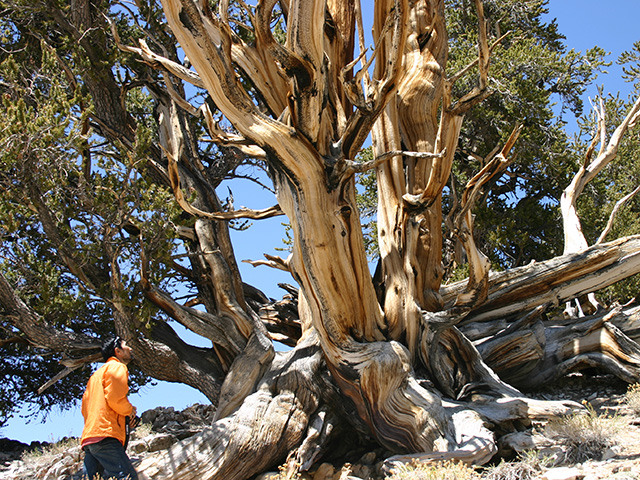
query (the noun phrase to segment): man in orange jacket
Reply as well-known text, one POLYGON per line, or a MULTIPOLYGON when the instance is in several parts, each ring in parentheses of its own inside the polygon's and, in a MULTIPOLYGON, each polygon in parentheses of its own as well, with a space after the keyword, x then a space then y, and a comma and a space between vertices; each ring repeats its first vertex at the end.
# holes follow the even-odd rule
POLYGON ((119 336, 105 343, 102 347, 102 354, 106 363, 91 376, 83 396, 81 409, 85 422, 80 444, 85 452, 84 473, 91 480, 102 477, 107 478, 137 480, 138 477, 125 450, 126 427, 127 417, 133 418, 136 413, 136 407, 132 406, 127 398, 128 390, 128 373, 127 364, 132 360, 132 350, 119 336))

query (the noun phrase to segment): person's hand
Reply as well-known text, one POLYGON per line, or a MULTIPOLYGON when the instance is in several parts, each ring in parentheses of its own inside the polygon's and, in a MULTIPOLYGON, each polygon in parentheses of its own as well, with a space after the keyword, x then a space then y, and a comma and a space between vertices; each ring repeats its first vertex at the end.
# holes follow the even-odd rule
POLYGON ((132 413, 130 415, 131 418, 135 417, 137 414, 137 407, 135 406, 133 406, 132 413))
POLYGON ((132 430, 138 427, 141 421, 141 418, 138 416, 133 416, 129 421, 129 426, 130 430, 132 430))

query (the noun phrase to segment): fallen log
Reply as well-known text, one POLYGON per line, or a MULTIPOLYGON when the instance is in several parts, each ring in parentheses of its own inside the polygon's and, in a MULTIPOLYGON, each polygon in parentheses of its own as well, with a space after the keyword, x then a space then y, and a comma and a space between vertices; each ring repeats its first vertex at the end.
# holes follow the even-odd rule
MULTIPOLYGON (((607 243, 593 246, 581 252, 564 255, 542 262, 533 262, 528 265, 501 272, 492 272, 489 276, 487 299, 475 307, 458 326, 463 327, 474 322, 490 322, 501 319, 512 321, 542 305, 559 306, 570 300, 606 287, 640 272, 640 236, 630 236, 607 243)), ((442 287, 440 292, 446 305, 451 304, 466 287, 466 280, 442 287)))
MULTIPOLYGON (((507 328, 503 332, 476 342, 476 347, 487 364, 507 383, 523 390, 532 390, 572 372, 591 367, 610 373, 629 383, 640 382, 640 345, 612 322, 615 318, 619 324, 627 326, 631 324, 630 318, 638 319, 638 307, 628 310, 626 315, 622 313, 622 308, 616 308, 609 312, 597 315, 575 319, 568 319, 562 322, 542 321, 539 317, 531 322, 521 323, 518 329, 507 328)), ((630 329, 637 333, 638 325, 630 329)))

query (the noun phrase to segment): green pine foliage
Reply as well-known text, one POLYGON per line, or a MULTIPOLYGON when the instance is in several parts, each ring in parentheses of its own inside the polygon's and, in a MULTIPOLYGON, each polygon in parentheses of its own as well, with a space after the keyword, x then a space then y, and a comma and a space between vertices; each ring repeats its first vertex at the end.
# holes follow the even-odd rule
MULTIPOLYGON (((547 23, 543 17, 547 2, 542 0, 485 2, 485 14, 490 26, 490 44, 503 37, 492 52, 489 83, 493 93, 465 117, 453 180, 456 192, 460 192, 470 177, 481 168, 481 159, 491 156, 494 149, 501 148, 516 125, 524 125, 512 155, 516 160, 485 194, 484 201, 477 210, 475 233, 479 246, 499 269, 523 265, 531 261, 549 258, 562 252, 562 229, 558 208, 561 191, 569 182, 574 170, 568 167, 574 160, 560 114, 581 114, 583 107, 580 97, 601 68, 605 66, 603 49, 596 47, 585 53, 567 50, 555 23, 547 23)), ((477 50, 477 19, 473 2, 461 1, 447 4, 453 11, 449 19, 450 34, 453 40, 449 68, 452 75, 474 60, 477 50)), ((476 72, 472 70, 456 87, 460 96, 474 85, 476 72)))
MULTIPOLYGON (((0 114, 0 268, 8 280, 18 286, 20 297, 54 327, 99 338, 112 332, 108 300, 112 294, 109 259, 115 255, 128 301, 143 321, 158 313, 133 293, 138 287, 142 248, 151 265, 151 280, 170 289, 176 272, 170 267, 177 249, 173 225, 181 214, 170 193, 141 176, 156 129, 152 119, 150 97, 139 89, 130 91, 126 101, 139 120, 134 148, 126 149, 116 144, 106 145, 104 139, 94 135, 86 120, 93 108, 77 77, 62 65, 87 68, 84 62, 72 63, 73 52, 64 52, 68 42, 61 37, 59 50, 43 42, 36 43, 7 20, 2 20, 2 51, 17 53, 0 57, 0 90, 2 105, 0 114), (80 283, 60 258, 72 253, 83 268, 98 273, 104 280, 89 289, 80 283)), ((87 369, 77 370, 41 394, 37 390, 59 372, 61 356, 48 354, 22 341, 20 333, 2 322, 0 326, 1 357, 0 362, 0 427, 23 405, 29 412, 46 414, 54 408, 66 409, 76 403, 91 372, 87 369)), ((149 380, 139 372, 132 371, 132 391, 149 380)), ((50 28, 44 21, 39 28, 50 28)))

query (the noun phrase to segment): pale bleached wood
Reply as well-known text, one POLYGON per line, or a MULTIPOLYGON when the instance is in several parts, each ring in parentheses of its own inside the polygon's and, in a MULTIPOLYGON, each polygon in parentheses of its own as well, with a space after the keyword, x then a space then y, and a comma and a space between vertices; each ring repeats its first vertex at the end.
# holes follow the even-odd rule
POLYGON ((452 414, 452 421, 455 427, 456 445, 450 447, 446 450, 393 456, 386 459, 383 464, 383 471, 388 474, 393 474, 401 464, 425 464, 450 461, 461 462, 469 465, 473 464, 480 465, 486 464, 498 451, 493 433, 485 425, 485 421, 475 412, 462 409, 452 414))
POLYGON ((637 321, 637 309, 628 309, 624 314, 621 306, 606 313, 578 319, 568 319, 562 323, 554 322, 543 322, 535 318, 530 319, 536 323, 520 323, 517 328, 509 328, 502 332, 476 343, 480 353, 489 366, 508 383, 528 391, 534 390, 558 379, 569 373, 592 367, 611 374, 629 383, 640 382, 640 345, 613 324, 614 319, 636 333, 638 326, 634 328, 628 323, 637 321))
POLYGON ((619 210, 630 200, 636 195, 640 192, 640 185, 631 192, 616 202, 613 208, 606 226, 600 235, 595 243, 596 244, 602 243, 610 232, 612 228, 614 221, 619 210))
POLYGON ((265 373, 270 366, 275 354, 273 345, 264 329, 257 329, 249 338, 243 351, 236 356, 226 375, 221 387, 220 395, 216 412, 215 420, 226 417, 239 408, 244 401, 255 389, 258 383, 263 377, 265 373))
MULTIPOLYGON (((626 133, 636 122, 640 113, 640 98, 638 98, 625 117, 615 130, 607 142, 606 135, 604 106, 601 98, 599 108, 594 109, 598 117, 599 133, 599 139, 594 138, 592 145, 600 143, 601 149, 595 159, 591 160, 592 149, 590 148, 585 157, 585 161, 568 186, 564 189, 560 201, 560 208, 563 222, 564 244, 564 254, 583 251, 588 247, 588 243, 583 233, 580 219, 577 210, 577 202, 586 185, 591 181, 609 164, 614 161, 621 143, 626 133)), ((592 291, 587 293, 589 302, 595 310, 599 305, 592 291)), ((568 303, 566 310, 567 314, 572 314, 574 308, 568 303)))
MULTIPOLYGON (((512 318, 541 305, 559 305, 570 299, 611 285, 640 271, 640 237, 632 236, 593 246, 582 252, 563 255, 550 260, 539 262, 501 272, 490 273, 488 299, 473 310, 463 322, 468 323, 475 321, 489 321, 500 318, 512 318)), ((442 287, 441 293, 446 302, 451 302, 465 286, 465 281, 442 287)))
POLYGON ((297 349, 277 357, 256 392, 247 397, 233 415, 220 419, 204 431, 173 446, 168 451, 149 456, 136 467, 140 480, 173 480, 178 478, 182 480, 236 480, 245 479, 284 462, 290 452, 303 441, 313 415, 318 409, 322 393, 327 387, 318 371, 323 364, 320 350, 312 342, 301 345, 297 349))

